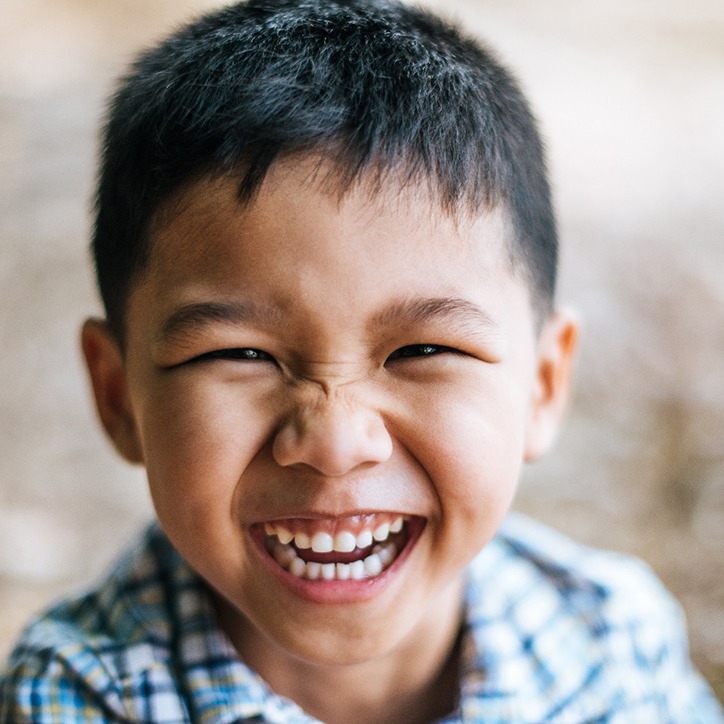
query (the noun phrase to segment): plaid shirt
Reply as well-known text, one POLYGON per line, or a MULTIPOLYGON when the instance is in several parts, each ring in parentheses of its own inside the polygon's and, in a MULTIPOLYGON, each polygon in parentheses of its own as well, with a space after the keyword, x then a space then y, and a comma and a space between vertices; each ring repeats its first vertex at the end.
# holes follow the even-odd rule
MULTIPOLYGON (((642 563, 578 546, 538 524, 512 515, 501 531, 468 568, 466 617, 462 651, 459 708, 448 722, 623 722, 635 724, 724 722, 716 701, 689 663, 680 610, 642 563)), ((97 589, 84 596, 63 602, 32 622, 21 639, 0 682, 0 722, 91 722, 114 721, 223 723, 251 721, 297 724, 313 722, 296 704, 275 694, 260 677, 244 665, 216 622, 205 585, 180 557, 155 525, 97 589)))

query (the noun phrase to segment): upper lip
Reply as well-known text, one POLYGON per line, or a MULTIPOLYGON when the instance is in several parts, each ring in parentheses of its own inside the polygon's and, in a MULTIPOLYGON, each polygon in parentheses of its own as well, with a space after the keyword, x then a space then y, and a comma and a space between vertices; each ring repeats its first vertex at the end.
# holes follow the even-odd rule
POLYGON ((404 518, 422 518, 426 516, 397 509, 363 509, 359 508, 348 512, 332 512, 312 511, 281 513, 277 513, 268 517, 258 519, 250 525, 262 525, 266 523, 277 523, 289 521, 310 522, 329 522, 334 523, 350 521, 364 522, 365 518, 371 518, 383 516, 392 517, 400 516, 404 518))
POLYGON ((305 533, 311 535, 316 532, 324 532, 334 535, 342 531, 346 531, 357 534, 365 530, 374 531, 383 526, 394 528, 416 516, 387 512, 366 513, 346 516, 324 517, 309 517, 305 516, 279 517, 261 522, 252 527, 263 528, 268 535, 273 535, 279 531, 283 530, 293 533, 305 533))

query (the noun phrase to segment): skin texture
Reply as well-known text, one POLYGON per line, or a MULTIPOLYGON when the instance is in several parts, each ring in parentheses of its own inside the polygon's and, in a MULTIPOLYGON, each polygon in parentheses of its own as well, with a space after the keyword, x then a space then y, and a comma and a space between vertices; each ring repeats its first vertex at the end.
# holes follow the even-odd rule
POLYGON ((239 205, 232 179, 203 180, 190 187, 158 216, 149 266, 132 292, 127 313, 127 348, 122 354, 103 322, 90 320, 83 329, 83 345, 101 420, 122 456, 145 465, 158 518, 173 544, 217 591, 220 622, 243 658, 280 693, 289 696, 323 721, 426 721, 454 706, 454 647, 460 620, 462 571, 494 534, 513 500, 522 462, 543 455, 553 440, 569 392, 576 328, 570 316, 557 311, 538 332, 524 279, 510 267, 504 215, 498 210, 470 220, 447 217, 423 190, 409 187, 374 196, 361 184, 341 198, 316 181, 311 162, 277 163, 251 205, 239 205), (351 584, 344 594, 323 597, 298 588, 253 539, 256 524, 279 519, 314 519, 320 527, 345 516, 376 512, 409 515, 424 523, 421 535, 376 586, 351 584))

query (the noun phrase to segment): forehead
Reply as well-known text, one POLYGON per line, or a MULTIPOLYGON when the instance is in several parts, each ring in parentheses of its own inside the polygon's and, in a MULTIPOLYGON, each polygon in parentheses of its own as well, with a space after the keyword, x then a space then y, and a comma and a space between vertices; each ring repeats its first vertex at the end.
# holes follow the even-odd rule
POLYGON ((503 204, 474 213, 466 208, 447 210, 430 184, 397 179, 391 172, 383 179, 369 175, 348 186, 342 183, 335 169, 313 157, 278 161, 270 170, 255 197, 249 201, 240 201, 237 176, 203 177, 184 188, 165 204, 154 217, 150 237, 150 265, 156 273, 162 273, 166 263, 185 259, 191 273, 195 265, 208 266, 212 259, 256 247, 255 255, 264 254, 274 263, 274 239, 293 239, 304 255, 314 254, 320 237, 328 233, 337 238, 341 259, 352 262, 359 245, 349 242, 369 232, 380 234, 376 250, 383 261, 385 250, 407 249, 422 254, 420 261, 439 265, 442 259, 424 255, 427 248, 446 248, 452 265, 456 252, 470 253, 472 244, 492 262, 496 258, 501 272, 513 272, 515 267, 512 251, 512 231, 508 213, 503 204))
POLYGON ((158 339, 180 319, 198 328, 202 311, 204 325, 250 324, 291 334, 314 329, 339 338, 349 330, 399 327, 424 318, 482 320, 496 325, 509 316, 531 316, 528 286, 511 263, 507 214, 497 208, 480 215, 449 215, 425 188, 393 183, 381 188, 360 183, 341 194, 326 184, 317 164, 273 166, 255 198, 246 204, 239 201, 237 180, 232 177, 203 178, 188 187, 163 209, 156 220, 149 261, 130 297, 127 318, 129 332, 139 326, 158 339))

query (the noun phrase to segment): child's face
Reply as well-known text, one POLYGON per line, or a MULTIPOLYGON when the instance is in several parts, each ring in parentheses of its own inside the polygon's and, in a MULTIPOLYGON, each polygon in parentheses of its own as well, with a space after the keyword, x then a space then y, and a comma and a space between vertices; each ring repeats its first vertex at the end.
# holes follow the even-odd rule
POLYGON ((554 433, 567 387, 574 336, 573 324, 556 315, 537 336, 526 284, 510 267, 503 220, 498 213, 456 224, 421 192, 372 197, 361 186, 340 201, 309 180, 311 164, 276 165, 253 204, 239 206, 234 180, 199 182, 182 196, 156 232, 148 268, 131 295, 127 319, 127 352, 122 358, 100 324, 86 325, 84 344, 103 421, 125 457, 144 462, 160 523, 183 556, 232 604, 226 627, 240 647, 256 636, 303 660, 342 664, 380 656, 429 625, 458 615, 461 572, 494 535, 514 496, 522 460, 540 455, 554 433), (380 555, 368 547, 373 536, 382 539, 380 555), (306 550, 305 535, 322 551, 306 550))

